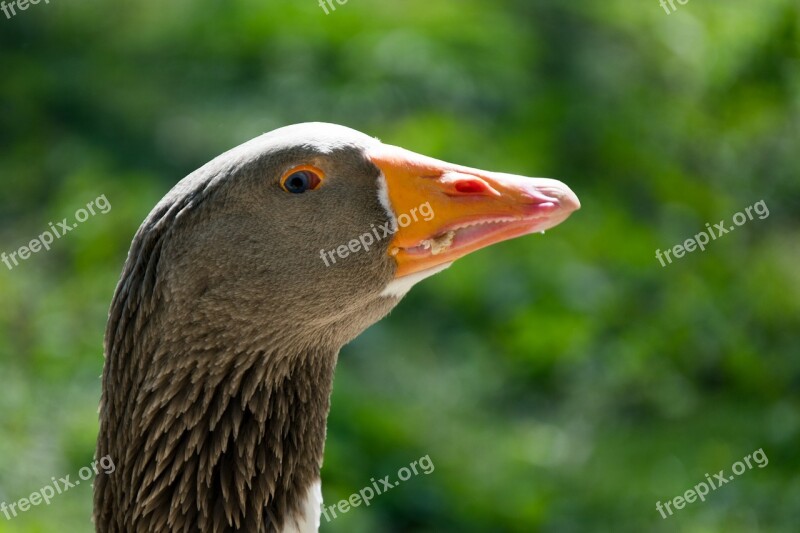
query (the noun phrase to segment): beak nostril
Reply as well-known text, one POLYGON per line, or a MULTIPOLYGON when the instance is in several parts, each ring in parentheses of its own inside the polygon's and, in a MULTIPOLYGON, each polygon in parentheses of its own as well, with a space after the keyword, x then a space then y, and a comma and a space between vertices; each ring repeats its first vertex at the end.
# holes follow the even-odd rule
POLYGON ((489 188, 484 181, 477 179, 460 179, 455 184, 455 190, 460 193, 465 194, 484 194, 489 192, 489 188))

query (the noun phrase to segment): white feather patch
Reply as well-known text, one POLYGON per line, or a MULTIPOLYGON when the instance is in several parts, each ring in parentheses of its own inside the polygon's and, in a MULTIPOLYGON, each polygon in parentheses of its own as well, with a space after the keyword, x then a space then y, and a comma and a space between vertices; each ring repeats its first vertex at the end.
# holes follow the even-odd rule
POLYGON ((445 263, 440 265, 392 280, 382 291, 381 296, 400 298, 404 297, 411 288, 417 283, 448 268, 453 263, 445 263))
POLYGON ((294 517, 287 517, 286 523, 281 533, 318 533, 320 525, 321 510, 323 501, 320 481, 315 481, 309 488, 300 514, 294 517))
POLYGON ((397 228, 397 218, 391 205, 388 193, 388 187, 385 176, 382 172, 377 179, 378 199, 380 203, 383 207, 387 214, 388 219, 391 220, 391 228, 397 228))

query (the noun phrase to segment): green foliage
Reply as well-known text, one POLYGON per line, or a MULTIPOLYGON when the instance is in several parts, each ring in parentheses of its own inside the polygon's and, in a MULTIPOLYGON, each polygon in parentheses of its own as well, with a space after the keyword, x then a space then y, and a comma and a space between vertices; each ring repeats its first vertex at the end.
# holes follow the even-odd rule
MULTIPOLYGON (((176 181, 220 152, 279 125, 312 120, 339 122, 424 154, 473 166, 562 179, 578 193, 584 207, 561 228, 480 251, 417 287, 391 316, 344 349, 338 366, 324 472, 324 497, 330 505, 427 454, 437 467, 325 525, 323 532, 591 531, 795 532, 800 521, 800 245, 800 8, 795 0, 690 2, 668 16, 656 1, 504 0, 373 2, 350 0, 326 16, 314 0, 99 3, 50 1, 0 20, 0 224, 0 251, 13 251, 102 193, 114 206, 10 272, 0 263, 0 501, 14 501, 92 461, 106 313, 132 234, 152 206, 176 181), (671 499, 761 447, 770 460, 663 521, 654 505, 671 499), (653 256, 763 199, 771 213, 664 267, 653 256)), ((91 490, 87 483, 11 522, 0 515, 0 532, 90 531, 91 490)))

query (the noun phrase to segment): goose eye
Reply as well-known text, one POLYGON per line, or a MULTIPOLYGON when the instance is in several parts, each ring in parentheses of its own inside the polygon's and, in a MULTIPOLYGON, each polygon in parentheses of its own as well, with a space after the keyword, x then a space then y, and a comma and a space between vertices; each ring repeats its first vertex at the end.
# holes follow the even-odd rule
POLYGON ((295 194, 303 193, 307 191, 316 189, 320 184, 322 180, 321 176, 321 172, 316 169, 304 168, 299 168, 292 170, 285 174, 281 182, 282 188, 286 191, 295 194))

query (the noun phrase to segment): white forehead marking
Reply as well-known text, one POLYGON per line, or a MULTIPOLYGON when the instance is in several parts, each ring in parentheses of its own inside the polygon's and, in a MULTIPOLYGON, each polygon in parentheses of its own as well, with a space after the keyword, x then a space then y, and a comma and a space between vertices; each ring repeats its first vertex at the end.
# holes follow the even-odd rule
POLYGON ((391 227, 396 228, 397 226, 397 219, 391 204, 388 194, 388 187, 385 176, 382 172, 377 179, 378 199, 387 214, 388 219, 392 222, 391 227))
POLYGON ((448 268, 453 263, 445 263, 434 267, 392 280, 382 291, 381 296, 401 298, 405 296, 412 287, 417 283, 448 268))

